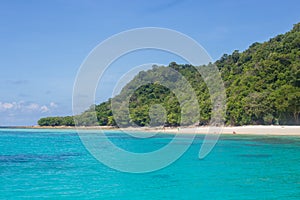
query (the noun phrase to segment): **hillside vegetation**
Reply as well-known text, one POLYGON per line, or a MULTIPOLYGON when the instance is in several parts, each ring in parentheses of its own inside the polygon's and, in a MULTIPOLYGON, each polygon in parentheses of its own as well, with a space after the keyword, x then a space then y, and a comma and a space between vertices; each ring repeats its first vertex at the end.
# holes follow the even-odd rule
MULTIPOLYGON (((254 43, 248 49, 243 52, 235 51, 230 55, 224 54, 219 60, 214 63, 219 69, 226 89, 227 101, 226 103, 227 107, 225 121, 227 125, 246 125, 259 124, 263 125, 276 124, 287 124, 292 125, 299 124, 300 108, 300 23, 297 23, 291 31, 277 36, 264 43, 254 43)), ((116 118, 119 126, 129 126, 136 124, 140 126, 154 125, 177 126, 186 124, 180 124, 181 118, 181 108, 178 98, 171 88, 178 88, 185 91, 186 84, 179 80, 174 71, 179 72, 189 83, 196 94, 199 107, 200 116, 191 114, 190 124, 204 125, 208 124, 210 119, 212 106, 208 89, 200 74, 198 73, 197 68, 209 68, 211 64, 206 66, 193 66, 186 64, 177 64, 173 62, 166 66, 155 66, 150 70, 141 72, 130 82, 124 87, 120 94, 109 100, 89 109, 80 115, 75 117, 79 125, 101 125, 116 126, 116 118), (153 80, 156 76, 155 82, 138 86, 138 80, 153 80), (111 104, 112 100, 116 106, 116 112, 112 113, 111 104), (151 121, 151 112, 155 115, 154 119, 160 119, 157 121, 151 121), (93 120, 93 114, 96 114, 98 121, 93 120), (167 83, 163 85, 159 82, 164 80, 167 83), (130 117, 126 116, 128 108, 130 117), (130 105, 126 107, 127 99, 130 105), (129 99, 125 96, 132 94, 129 99), (161 79, 157 80, 157 77, 161 77, 161 79)), ((53 117, 43 118, 38 121, 39 125, 43 126, 66 125, 74 126, 74 121, 69 117, 53 117)), ((187 100, 191 98, 191 94, 188 93, 182 98, 187 100)))

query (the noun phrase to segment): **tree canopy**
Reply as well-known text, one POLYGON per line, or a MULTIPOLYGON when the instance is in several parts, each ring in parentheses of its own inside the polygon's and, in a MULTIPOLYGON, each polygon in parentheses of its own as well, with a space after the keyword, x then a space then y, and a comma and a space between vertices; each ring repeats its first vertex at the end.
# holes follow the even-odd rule
MULTIPOLYGON (((291 31, 277 36, 266 42, 252 44, 248 49, 243 52, 235 51, 230 55, 225 54, 218 60, 214 63, 220 71, 226 89, 227 101, 227 108, 225 121, 227 125, 247 125, 260 124, 264 125, 273 124, 299 124, 300 106, 300 23, 297 23, 291 31)), ((98 105, 95 105, 95 109, 89 109, 80 115, 75 117, 79 125, 101 125, 116 126, 118 121, 118 126, 129 126, 136 124, 140 126, 154 125, 177 126, 186 124, 180 124, 182 107, 180 101, 187 101, 192 98, 190 93, 179 96, 174 92, 174 88, 182 90, 187 90, 186 85, 177 77, 176 72, 180 73, 188 82, 193 89, 197 97, 199 112, 199 118, 191 114, 191 122, 200 125, 204 125, 208 124, 211 117, 211 112, 212 106, 208 89, 203 79, 196 68, 209 68, 209 65, 203 66, 194 66, 186 64, 178 64, 173 62, 166 66, 155 66, 150 70, 141 72, 123 88, 120 94, 111 99, 98 105), (142 80, 146 80, 151 83, 144 84, 139 86, 142 80), (151 121, 151 115, 157 115, 152 119, 161 119, 158 121, 151 121), (97 121, 93 120, 93 116, 97 116, 97 121), (112 108, 112 102, 114 106, 115 112, 112 108), (128 107, 126 103, 129 102, 128 107)), ((65 117, 54 117, 42 118, 37 123, 42 126, 50 126, 63 125, 72 126, 75 124, 71 116, 65 117)), ((196 106, 187 104, 186 106, 196 106)))

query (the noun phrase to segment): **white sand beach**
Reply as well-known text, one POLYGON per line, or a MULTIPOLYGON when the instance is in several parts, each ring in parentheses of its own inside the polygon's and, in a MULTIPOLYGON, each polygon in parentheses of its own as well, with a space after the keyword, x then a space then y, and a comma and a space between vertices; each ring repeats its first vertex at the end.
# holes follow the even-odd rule
MULTIPOLYGON (((234 126, 216 127, 218 128, 208 126, 198 127, 164 127, 166 128, 160 127, 147 127, 133 128, 131 127, 122 129, 122 130, 131 131, 156 132, 167 133, 176 133, 189 134, 194 133, 199 134, 216 133, 227 134, 246 135, 244 134, 253 135, 296 135, 300 136, 300 126, 292 126, 268 125, 270 126, 262 125, 250 125, 246 126, 234 126)), ((76 129, 76 127, 55 126, 54 127, 30 126, 22 127, 19 128, 50 129, 76 129)), ((87 127, 77 127, 79 129, 93 130, 94 129, 117 130, 121 130, 120 129, 107 126, 89 126, 87 127)))
POLYGON ((262 126, 255 125, 257 126, 245 126, 223 127, 216 128, 212 127, 204 127, 184 128, 180 128, 179 130, 176 128, 167 128, 162 132, 167 132, 174 133, 178 132, 183 133, 189 133, 204 134, 218 132, 216 133, 227 134, 234 134, 239 135, 243 134, 254 135, 299 135, 300 137, 300 126, 266 126, 260 125, 262 126))

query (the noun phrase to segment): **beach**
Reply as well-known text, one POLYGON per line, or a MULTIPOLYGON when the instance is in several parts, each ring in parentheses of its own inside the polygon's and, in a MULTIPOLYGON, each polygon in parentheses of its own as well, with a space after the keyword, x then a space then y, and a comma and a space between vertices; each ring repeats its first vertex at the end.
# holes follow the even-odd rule
MULTIPOLYGON (((202 127, 188 128, 184 128, 180 129, 179 132, 186 133, 194 133, 199 134, 214 133, 214 129, 221 132, 218 133, 224 134, 228 134, 247 135, 299 135, 300 137, 300 126, 235 126, 233 127, 218 127, 218 129, 217 129, 213 127, 202 127)), ((169 129, 171 130, 166 130, 166 132, 174 132, 172 133, 178 132, 178 130, 176 129, 169 129)))
POLYGON ((212 127, 208 126, 192 127, 164 127, 166 128, 160 127, 140 127, 136 128, 134 127, 122 128, 122 129, 114 127, 108 126, 81 126, 77 127, 67 126, 25 126, 9 127, 12 128, 39 129, 72 129, 89 130, 93 130, 93 129, 97 130, 101 129, 106 130, 119 130, 132 131, 155 132, 168 133, 175 134, 173 133, 192 134, 199 134, 216 133, 225 134, 248 135, 291 135, 300 136, 300 126, 293 126, 267 125, 269 126, 263 125, 249 125, 247 126, 236 126, 212 127))

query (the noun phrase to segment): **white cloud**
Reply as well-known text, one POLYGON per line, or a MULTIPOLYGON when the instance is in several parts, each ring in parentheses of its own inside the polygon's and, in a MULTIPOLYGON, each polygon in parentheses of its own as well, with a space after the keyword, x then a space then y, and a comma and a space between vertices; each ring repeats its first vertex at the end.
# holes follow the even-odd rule
POLYGON ((56 103, 52 101, 50 101, 46 103, 41 103, 30 101, 17 101, 11 100, 13 101, 0 101, 0 126, 13 125, 32 125, 36 124, 38 120, 42 117, 54 115, 56 115, 61 112, 59 104, 56 103))
POLYGON ((14 104, 10 103, 3 103, 2 106, 4 109, 10 109, 14 107, 14 104))
POLYGON ((12 103, 8 102, 2 102, 4 103, 0 102, 0 111, 3 111, 13 109, 15 106, 15 102, 10 102, 12 103))
POLYGON ((27 106, 26 107, 27 109, 32 111, 37 110, 40 108, 39 104, 35 103, 32 103, 27 106))
MULTIPOLYGON (((20 112, 25 113, 30 113, 34 112, 41 113, 49 112, 50 110, 47 106, 43 105, 39 105, 38 103, 27 103, 23 101, 18 101, 20 102, 0 102, 0 112, 10 112, 10 113, 14 111, 20 113, 20 112)), ((53 107, 57 106, 55 103, 51 102, 49 106, 55 108, 53 107)))
POLYGON ((40 111, 43 113, 48 112, 51 110, 46 106, 44 105, 40 107, 40 111))
POLYGON ((59 106, 54 102, 50 102, 50 107, 51 107, 55 108, 59 106))

